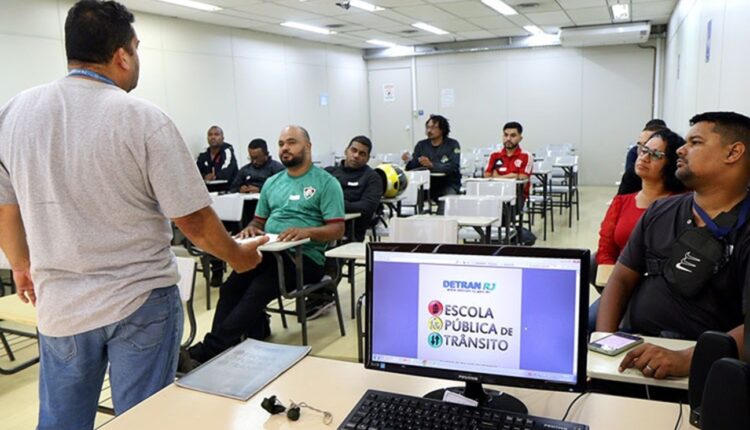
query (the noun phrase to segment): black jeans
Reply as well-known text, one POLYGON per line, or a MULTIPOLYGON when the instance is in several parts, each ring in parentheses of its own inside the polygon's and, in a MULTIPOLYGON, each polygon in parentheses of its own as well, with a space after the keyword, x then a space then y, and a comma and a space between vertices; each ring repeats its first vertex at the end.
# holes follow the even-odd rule
MULTIPOLYGON (((253 270, 242 273, 233 272, 220 288, 220 293, 211 329, 206 335, 201 346, 191 349, 190 354, 196 360, 204 362, 231 347, 239 343, 243 334, 248 338, 262 339, 268 334, 267 317, 265 311, 266 305, 279 296, 277 261, 275 257, 269 253, 264 253, 262 262, 253 270)), ((303 283, 317 282, 324 276, 324 268, 303 255, 303 283)), ((285 283, 288 290, 296 289, 296 267, 292 259, 284 252, 285 283)))

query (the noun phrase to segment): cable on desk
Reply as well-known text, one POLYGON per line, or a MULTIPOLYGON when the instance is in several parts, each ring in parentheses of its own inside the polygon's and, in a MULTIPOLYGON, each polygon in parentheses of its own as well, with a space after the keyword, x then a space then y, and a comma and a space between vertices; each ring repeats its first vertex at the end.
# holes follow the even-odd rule
POLYGON ((681 422, 682 416, 682 403, 680 399, 679 404, 679 411, 676 423, 674 429, 677 430, 678 430, 679 426, 681 422))
POLYGON ((589 391, 584 391, 572 400, 567 409, 561 420, 565 421, 572 407, 580 398, 589 393, 591 392, 589 391))

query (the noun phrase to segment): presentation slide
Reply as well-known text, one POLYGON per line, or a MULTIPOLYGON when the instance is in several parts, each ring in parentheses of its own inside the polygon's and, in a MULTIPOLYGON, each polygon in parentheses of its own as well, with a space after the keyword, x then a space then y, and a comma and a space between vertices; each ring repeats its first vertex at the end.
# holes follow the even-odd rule
POLYGON ((522 281, 522 269, 479 267, 464 267, 458 272, 455 267, 422 264, 419 270, 419 301, 418 358, 423 360, 458 363, 471 366, 499 368, 518 368, 520 360, 520 344, 522 281))

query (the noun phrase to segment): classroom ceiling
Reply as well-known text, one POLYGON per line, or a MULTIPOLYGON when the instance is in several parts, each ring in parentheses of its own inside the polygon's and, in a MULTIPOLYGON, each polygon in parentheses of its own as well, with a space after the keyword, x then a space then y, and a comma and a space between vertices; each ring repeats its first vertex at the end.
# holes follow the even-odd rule
POLYGON ((562 27, 614 23, 610 5, 618 2, 630 4, 630 21, 649 21, 653 24, 666 24, 678 0, 504 0, 519 13, 513 16, 504 16, 486 6, 479 0, 367 0, 372 4, 382 7, 383 11, 369 12, 352 7, 347 10, 336 5, 337 0, 202 0, 207 3, 224 8, 216 12, 205 12, 156 0, 119 0, 132 10, 202 22, 358 48, 374 48, 365 40, 376 39, 406 46, 458 41, 464 41, 529 35, 522 27, 533 24, 553 35, 562 27), (283 21, 292 21, 333 29, 337 34, 322 35, 280 26, 283 21), (450 32, 446 35, 437 35, 415 28, 410 25, 421 21, 450 32))

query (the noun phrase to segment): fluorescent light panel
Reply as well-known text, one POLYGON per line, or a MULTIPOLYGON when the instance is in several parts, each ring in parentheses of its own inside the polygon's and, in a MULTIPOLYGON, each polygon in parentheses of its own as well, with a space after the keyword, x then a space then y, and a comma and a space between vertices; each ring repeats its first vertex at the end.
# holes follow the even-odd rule
POLYGON ((615 4, 611 5, 612 13, 615 21, 621 21, 630 19, 629 6, 628 4, 615 4))
POLYGON ((412 24, 413 27, 426 31, 439 35, 443 35, 450 34, 446 31, 441 29, 425 23, 421 22, 417 22, 417 23, 412 24))
POLYGON ((187 7, 204 11, 213 12, 222 10, 222 8, 217 6, 205 3, 189 0, 158 0, 165 3, 167 3, 187 7))
POLYGON ((325 28, 310 25, 291 21, 287 21, 280 24, 282 26, 316 33, 325 35, 336 34, 336 32, 325 28))
POLYGON ((397 46, 397 44, 385 41, 383 41, 375 39, 370 39, 365 42, 374 45, 383 47, 392 48, 397 46))
POLYGON ((533 35, 540 35, 545 34, 538 26, 534 25, 527 25, 523 27, 525 31, 529 32, 533 35))
POLYGON ((373 12, 385 10, 384 8, 374 5, 364 1, 358 0, 351 0, 349 4, 350 4, 350 6, 358 8, 369 12, 373 12))
POLYGON ((500 0, 481 0, 483 4, 491 8, 501 14, 506 16, 517 15, 517 11, 508 5, 504 2, 500 0))

